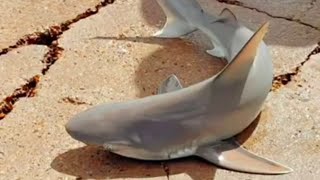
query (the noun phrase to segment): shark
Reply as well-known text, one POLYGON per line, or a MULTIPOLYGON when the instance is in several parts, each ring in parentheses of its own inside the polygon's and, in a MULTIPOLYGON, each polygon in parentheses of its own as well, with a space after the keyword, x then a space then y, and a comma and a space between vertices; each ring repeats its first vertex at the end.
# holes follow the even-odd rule
POLYGON ((65 126, 67 133, 74 139, 89 145, 98 145, 113 153, 129 158, 144 160, 172 160, 192 156, 197 156, 219 167, 239 172, 263 174, 284 174, 292 172, 291 168, 269 159, 260 156, 244 148, 233 138, 245 129, 257 118, 263 107, 264 102, 272 86, 273 72, 271 57, 267 46, 263 41, 265 35, 268 31, 269 23, 264 23, 255 33, 239 23, 231 11, 227 9, 223 10, 219 17, 209 16, 201 9, 195 1, 178 0, 174 1, 166 0, 158 0, 166 14, 168 21, 163 29, 156 33, 155 36, 166 38, 180 37, 199 29, 213 39, 214 43, 218 42, 218 55, 222 55, 227 59, 228 63, 219 73, 207 79, 184 88, 176 75, 172 74, 164 81, 158 90, 158 94, 122 102, 112 102, 96 105, 74 115, 65 126))

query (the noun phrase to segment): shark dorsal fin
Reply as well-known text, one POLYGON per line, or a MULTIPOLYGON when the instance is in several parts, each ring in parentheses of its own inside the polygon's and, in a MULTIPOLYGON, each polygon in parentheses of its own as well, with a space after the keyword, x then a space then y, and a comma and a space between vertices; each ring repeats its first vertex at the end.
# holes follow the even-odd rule
POLYGON ((231 83, 240 79, 246 79, 248 74, 255 59, 257 53, 259 53, 258 48, 268 30, 269 23, 267 22, 260 27, 248 41, 230 63, 215 77, 215 81, 219 81, 222 83, 231 83))
POLYGON ((219 16, 221 17, 220 20, 221 21, 237 22, 237 18, 233 12, 229 9, 228 8, 224 8, 220 13, 219 16))
POLYGON ((162 84, 159 88, 158 90, 158 94, 161 94, 170 92, 178 90, 183 88, 178 78, 174 75, 170 75, 162 84))

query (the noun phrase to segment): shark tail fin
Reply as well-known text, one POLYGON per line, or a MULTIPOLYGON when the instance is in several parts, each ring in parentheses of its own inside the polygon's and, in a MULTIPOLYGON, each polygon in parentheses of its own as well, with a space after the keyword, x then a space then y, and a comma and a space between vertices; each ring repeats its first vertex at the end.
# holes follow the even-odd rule
POLYGON ((242 172, 258 174, 267 174, 271 175, 284 174, 289 173, 293 171, 292 169, 276 162, 270 160, 256 155, 248 151, 240 146, 237 142, 232 139, 228 139, 230 140, 220 142, 220 143, 210 146, 200 147, 197 151, 196 155, 218 166, 231 170, 242 172))
POLYGON ((190 26, 182 19, 178 17, 168 17, 166 23, 162 29, 153 34, 154 37, 167 38, 177 38, 190 33, 196 30, 196 28, 190 26))
POLYGON ((163 38, 177 38, 190 33, 196 30, 196 28, 189 25, 185 19, 178 15, 173 13, 166 13, 167 19, 165 24, 163 28, 155 33, 154 32, 153 36, 163 38))
POLYGON ((268 30, 269 23, 267 22, 266 22, 259 28, 243 47, 230 63, 216 76, 215 81, 218 81, 222 83, 232 83, 240 79, 246 79, 250 69, 251 68, 256 56, 259 51, 259 46, 268 30))

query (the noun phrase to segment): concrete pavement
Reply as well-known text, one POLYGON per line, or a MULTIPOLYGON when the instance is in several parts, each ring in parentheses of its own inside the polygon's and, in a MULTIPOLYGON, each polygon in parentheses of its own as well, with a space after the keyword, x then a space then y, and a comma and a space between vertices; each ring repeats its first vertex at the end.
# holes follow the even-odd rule
MULTIPOLYGON (((270 94, 259 119, 245 132, 239 138, 243 141, 246 148, 265 157, 276 160, 293 168, 295 172, 279 176, 266 176, 238 173, 221 169, 195 158, 190 158, 166 162, 145 162, 128 159, 111 154, 98 147, 90 147, 71 139, 65 131, 64 125, 74 114, 94 105, 104 102, 124 101, 154 94, 160 84, 169 74, 174 73, 181 79, 183 85, 188 86, 216 74, 226 63, 203 52, 209 47, 205 38, 199 31, 183 39, 160 39, 150 38, 151 34, 161 27, 165 19, 164 15, 154 0, 118 0, 113 4, 102 7, 100 11, 70 25, 70 29, 64 30, 53 43, 46 45, 30 45, 18 47, 0 56, 0 100, 11 96, 15 89, 19 88, 30 78, 36 75, 41 75, 36 90, 36 96, 27 98, 21 96, 12 109, 0 122, 0 179, 148 179, 152 180, 177 179, 181 180, 232 179, 317 179, 320 175, 320 122, 319 118, 320 85, 317 81, 320 74, 319 55, 311 55, 320 39, 319 1, 292 0, 288 1, 262 0, 242 0, 237 3, 233 1, 213 1, 199 0, 204 8, 217 15, 225 7, 230 8, 245 25, 255 30, 265 21, 270 21, 270 29, 265 40, 271 50, 276 76, 280 77, 279 83, 270 94), (49 67, 48 73, 42 74, 42 69, 48 65, 42 62, 48 59, 48 53, 57 59, 49 67), (54 49, 61 48, 58 55, 54 49)), ((14 44, 26 34, 44 30, 55 24, 59 24, 75 18, 79 14, 85 12, 87 8, 94 8, 98 1, 54 1, 46 0, 39 2, 39 7, 28 4, 2 3, 0 9, 6 10, 0 18, 0 50, 14 44), (10 8, 21 13, 14 16, 10 8), (15 25, 8 26, 12 21, 15 25)))

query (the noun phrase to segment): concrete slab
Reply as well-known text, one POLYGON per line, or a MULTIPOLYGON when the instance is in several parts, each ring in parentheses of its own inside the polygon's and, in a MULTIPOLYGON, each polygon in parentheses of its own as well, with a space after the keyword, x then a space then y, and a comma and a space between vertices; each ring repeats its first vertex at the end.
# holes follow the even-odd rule
MULTIPOLYGON (((320 74, 319 56, 314 56, 305 65, 296 80, 276 92, 271 92, 265 105, 260 119, 244 133, 240 137, 246 148, 265 157, 276 160, 293 168, 293 173, 281 176, 262 176, 238 173, 220 169, 199 159, 189 158, 164 163, 137 161, 110 154, 97 147, 84 146, 67 135, 64 125, 74 114, 99 103, 130 100, 155 94, 159 85, 169 74, 176 73, 185 87, 212 76, 224 66, 223 62, 204 53, 208 45, 201 41, 205 38, 199 32, 184 39, 154 39, 149 36, 164 24, 164 16, 155 1, 118 0, 115 4, 104 8, 97 14, 75 23, 59 40, 59 46, 64 48, 62 56, 41 79, 36 97, 18 101, 13 112, 0 122, 0 179, 73 179, 77 178, 92 179, 149 179, 154 180, 167 179, 167 174, 173 179, 195 180, 218 179, 281 179, 315 179, 320 176, 319 148, 320 144, 319 117, 320 86, 317 80, 320 74)), ((319 40, 319 31, 294 22, 278 19, 240 7, 227 5, 213 1, 200 0, 205 8, 216 15, 225 7, 229 8, 249 27, 254 29, 267 20, 271 21, 271 27, 266 39, 272 53, 276 74, 284 73, 304 60, 319 40)), ((20 65, 6 63, 4 67, 20 68, 20 65)), ((0 58, 12 57, 13 51, 0 58)), ((30 50, 41 57, 40 53, 30 50)), ((266 9, 270 4, 264 4, 266 9)))
POLYGON ((15 89, 26 83, 27 80, 37 74, 41 74, 41 70, 43 67, 42 61, 48 49, 46 46, 25 46, 27 47, 22 47, 14 50, 5 55, 0 56, 0 82, 1 86, 0 91, 0 101, 11 94, 15 89))
POLYGON ((319 15, 320 7, 320 2, 315 0, 312 0, 311 6, 308 10, 304 12, 303 17, 302 15, 300 19, 304 22, 306 22, 315 26, 319 28, 320 26, 320 13, 319 15))
POLYGON ((14 45, 17 41, 25 35, 38 31, 42 31, 52 25, 55 25, 65 21, 74 18, 78 14, 83 12, 87 9, 93 7, 101 1, 97 0, 58 0, 60 1, 52 0, 35 0, 31 1, 18 1, 20 2, 12 1, 7 1, 0 4, 0 10, 1 14, 0 21, 0 49, 6 48, 10 45, 14 45))
POLYGON ((242 6, 246 6, 258 9, 259 10, 266 12, 274 16, 279 17, 284 17, 290 19, 298 19, 305 15, 304 14, 304 13, 311 9, 314 5, 313 6, 314 2, 313 0, 285 0, 281 1, 275 0, 239 0, 240 3, 242 3, 242 6))

